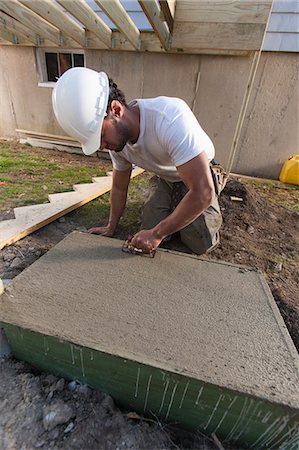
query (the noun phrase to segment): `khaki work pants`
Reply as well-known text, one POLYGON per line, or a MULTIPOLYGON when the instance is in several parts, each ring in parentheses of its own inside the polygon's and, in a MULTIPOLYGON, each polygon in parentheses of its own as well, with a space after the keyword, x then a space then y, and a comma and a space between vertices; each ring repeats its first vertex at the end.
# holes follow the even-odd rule
MULTIPOLYGON (((150 178, 149 187, 149 195, 144 205, 142 219, 141 229, 151 229, 161 221, 171 214, 181 200, 188 191, 187 187, 181 182, 171 183, 157 176, 150 178)), ((222 223, 222 218, 217 195, 211 205, 198 217, 190 224, 180 231, 181 241, 194 253, 200 255, 204 253, 212 251, 219 243, 219 229, 222 223)))

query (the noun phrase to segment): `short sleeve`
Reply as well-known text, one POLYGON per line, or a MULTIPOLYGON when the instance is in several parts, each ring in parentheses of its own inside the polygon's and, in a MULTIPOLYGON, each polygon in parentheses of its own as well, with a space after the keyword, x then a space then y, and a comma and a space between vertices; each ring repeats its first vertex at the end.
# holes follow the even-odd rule
POLYGON ((177 167, 189 161, 204 151, 206 152, 209 159, 213 159, 209 156, 214 154, 214 147, 212 142, 208 136, 201 127, 193 113, 186 103, 181 112, 166 125, 165 122, 163 127, 160 131, 160 135, 164 142, 174 164, 177 167))
POLYGON ((113 166, 113 168, 117 170, 122 171, 126 170, 132 167, 132 165, 123 155, 119 155, 121 154, 115 152, 109 151, 109 152, 113 166))

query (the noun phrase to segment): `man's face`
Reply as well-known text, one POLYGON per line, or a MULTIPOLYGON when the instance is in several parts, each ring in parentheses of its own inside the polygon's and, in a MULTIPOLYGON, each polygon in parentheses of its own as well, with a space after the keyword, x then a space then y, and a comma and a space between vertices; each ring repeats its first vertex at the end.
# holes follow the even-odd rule
POLYGON ((124 147, 130 138, 130 134, 128 128, 122 119, 113 117, 115 116, 110 112, 108 116, 104 119, 102 127, 101 139, 101 143, 100 150, 106 149, 118 152, 122 151, 124 147))

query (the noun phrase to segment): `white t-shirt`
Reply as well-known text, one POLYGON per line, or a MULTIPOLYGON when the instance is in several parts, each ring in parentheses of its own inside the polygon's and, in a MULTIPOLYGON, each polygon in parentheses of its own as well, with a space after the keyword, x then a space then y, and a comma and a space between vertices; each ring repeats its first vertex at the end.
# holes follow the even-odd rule
POLYGON ((114 168, 120 171, 125 170, 131 167, 132 163, 148 171, 153 172, 157 175, 166 180, 172 182, 181 181, 176 168, 177 167, 189 161, 205 150, 209 161, 213 159, 215 154, 214 146, 211 140, 201 127, 193 113, 187 104, 181 99, 162 96, 151 99, 136 99, 140 110, 140 132, 137 142, 134 144, 127 143, 123 150, 117 153, 110 150, 110 154, 114 168))

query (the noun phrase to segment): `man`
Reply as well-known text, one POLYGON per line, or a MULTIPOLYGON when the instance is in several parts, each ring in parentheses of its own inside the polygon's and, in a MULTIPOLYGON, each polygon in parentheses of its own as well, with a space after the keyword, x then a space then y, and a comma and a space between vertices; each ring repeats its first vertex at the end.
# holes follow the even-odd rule
POLYGON ((132 166, 133 163, 157 175, 150 182, 149 196, 144 206, 141 230, 132 238, 131 245, 147 253, 153 252, 163 240, 180 230, 181 241, 196 254, 202 254, 215 248, 219 241, 219 230, 222 220, 210 165, 214 157, 214 147, 210 139, 200 126, 193 113, 184 101, 176 98, 162 97, 151 99, 139 99, 127 104, 124 95, 113 81, 109 79, 109 90, 106 75, 102 72, 98 74, 90 69, 76 68, 68 71, 59 79, 53 93, 53 105, 56 116, 61 126, 70 134, 81 142, 83 150, 88 154, 104 148, 109 149, 113 165, 113 184, 111 192, 111 206, 108 226, 91 228, 88 232, 108 236, 113 236, 125 207, 132 166), (92 105, 97 104, 96 118, 92 120, 92 115, 88 109, 88 118, 79 116, 73 111, 87 109, 90 96, 92 105), (81 99, 81 103, 69 106, 71 111, 66 122, 63 106, 70 102, 79 102, 72 96, 72 88, 81 99), (92 79, 94 83, 94 93, 91 92, 92 79), (100 89, 97 85, 98 80, 100 76, 100 89), (80 124, 85 121, 84 127, 80 124))

